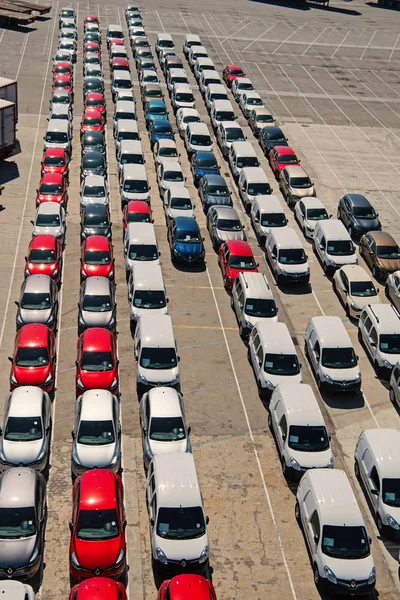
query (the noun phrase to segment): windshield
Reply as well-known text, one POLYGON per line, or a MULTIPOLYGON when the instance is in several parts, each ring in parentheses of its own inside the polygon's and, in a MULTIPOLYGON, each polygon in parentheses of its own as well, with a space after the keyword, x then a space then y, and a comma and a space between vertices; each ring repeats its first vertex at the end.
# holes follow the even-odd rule
POLYGON ((87 250, 85 256, 85 263, 89 265, 99 265, 110 264, 110 254, 108 250, 87 250))
POLYGON ((141 222, 150 223, 150 217, 149 213, 145 212, 129 212, 128 215, 128 223, 137 222, 141 222))
MULTIPOLYGON (((70 99, 68 94, 60 96, 53 96, 52 101, 53 108, 54 110, 54 105, 61 104, 70 104, 70 99)), ((48 135, 54 135, 54 132, 52 132, 52 133, 48 135)), ((48 141, 52 141, 50 140, 45 140, 48 141)))
POLYGON ((357 297, 368 297, 377 295, 377 291, 372 282, 373 281, 359 281, 355 282, 350 282, 350 295, 357 297))
POLYGON ((168 157, 176 157, 178 156, 176 148, 170 147, 160 147, 158 152, 159 156, 168 157))
POLYGON ((247 97, 246 104, 248 105, 259 106, 263 106, 263 102, 261 98, 257 98, 249 97, 248 99, 247 97))
POLYGON ((11 508, 0 508, 0 539, 15 539, 33 536, 36 532, 36 516, 34 507, 13 507, 11 508))
POLYGON ((310 220, 314 221, 321 220, 325 220, 329 218, 325 208, 309 208, 311 209, 307 209, 307 219, 310 220))
POLYGON ((129 259, 139 261, 150 261, 157 260, 159 255, 158 254, 158 250, 156 245, 148 244, 131 244, 129 248, 129 259))
POLYGON ((218 169, 218 165, 216 160, 214 156, 210 158, 202 158, 197 160, 197 164, 199 168, 204 169, 218 169))
POLYGON ((227 185, 220 185, 216 184, 216 185, 209 184, 207 187, 206 192, 208 195, 215 196, 222 196, 227 197, 225 196, 230 196, 229 189, 225 186, 227 185))
POLYGON ((349 347, 350 348, 323 348, 322 350, 321 363, 323 367, 334 369, 341 369, 352 368, 357 365, 357 358, 353 348, 349 347))
POLYGON ((30 310, 43 310, 50 309, 51 307, 50 295, 47 293, 29 293, 25 292, 22 297, 20 304, 21 309, 30 310))
POLYGON ((244 158, 239 158, 236 163, 237 168, 252 167, 257 167, 259 166, 259 162, 257 158, 258 157, 242 157, 244 158))
POLYGON ((173 209, 189 210, 192 209, 192 204, 190 199, 188 198, 172 197, 170 201, 170 207, 173 209))
POLYGON ((291 449, 299 451, 310 452, 318 452, 326 450, 329 448, 329 438, 325 426, 311 426, 307 425, 301 426, 297 426, 291 425, 289 429, 288 444, 291 449))
POLYGON ((156 74, 148 74, 143 77, 143 81, 150 83, 154 82, 158 83, 158 78, 156 74))
POLYGON ((394 479, 382 478, 382 500, 386 505, 396 507, 400 507, 400 479, 394 479))
POLYGON ((103 185, 98 186, 86 185, 84 188, 83 192, 83 196, 88 197, 104 197, 105 195, 105 189, 103 185))
POLYGON ((62 185, 60 184, 42 183, 39 190, 39 193, 45 195, 54 195, 61 194, 62 192, 62 185))
POLYGON ((218 121, 229 121, 227 122, 235 121, 235 116, 234 112, 230 110, 226 111, 217 110, 215 113, 215 119, 218 121))
POLYGON ((179 441, 185 439, 186 437, 184 425, 182 417, 152 417, 150 425, 150 430, 149 434, 151 440, 167 442, 172 441, 179 441))
POLYGON ((139 140, 139 136, 138 132, 130 131, 132 132, 127 131, 123 131, 119 133, 118 134, 117 141, 130 140, 139 140))
POLYGON ((158 44, 159 47, 162 48, 174 48, 175 46, 173 41, 171 40, 160 40, 158 44))
POLYGON ((164 171, 163 179, 164 181, 175 182, 183 182, 184 180, 183 173, 180 171, 164 171))
POLYGON ((169 123, 165 122, 156 122, 154 126, 153 127, 153 131, 158 134, 170 135, 172 136, 173 134, 172 129, 169 123))
POLYGON ((45 137, 45 141, 49 143, 67 143, 68 141, 68 136, 66 132, 47 132, 45 137))
POLYGON ((278 262, 285 264, 291 265, 304 264, 307 260, 305 252, 302 248, 297 248, 299 249, 293 248, 295 249, 285 249, 279 250, 278 255, 278 262))
POLYGON ((400 354, 400 334, 381 334, 379 338, 379 347, 382 352, 389 354, 400 354))
POLYGON ((170 82, 171 85, 173 85, 176 83, 188 84, 188 81, 186 76, 173 76, 175 77, 171 77, 170 82))
POLYGON ((369 556, 370 552, 369 542, 367 532, 363 526, 336 526, 324 525, 322 533, 322 543, 321 548, 323 553, 330 557, 344 559, 360 559, 369 556))
POLYGON ((368 220, 372 220, 377 218, 377 216, 372 206, 367 206, 363 207, 354 207, 353 210, 353 215, 358 218, 368 220))
POLYGON ((177 356, 175 348, 168 348, 158 347, 154 348, 148 347, 143 347, 140 358, 140 364, 143 368, 159 370, 176 368, 177 364, 177 356))
POLYGON ((112 304, 110 295, 99 295, 85 295, 84 297, 82 309, 89 312, 109 312, 112 308, 112 304))
POLYGON ((135 292, 133 300, 133 306, 144 309, 157 309, 162 308, 166 306, 166 299, 165 294, 163 290, 139 290, 135 292))
POLYGON ((121 158, 120 163, 123 164, 144 164, 144 158, 142 154, 138 154, 132 153, 129 154, 127 153, 121 155, 121 158))
POLYGON ((82 370, 93 372, 100 372, 109 371, 114 368, 113 359, 111 352, 99 352, 85 351, 82 357, 81 366, 82 370))
POLYGON ((278 163, 285 164, 298 164, 298 162, 299 162, 297 157, 294 153, 293 155, 278 155, 277 160, 278 163))
POLYGON ((100 99, 89 99, 86 101, 86 105, 92 107, 102 107, 103 105, 103 101, 100 99))
POLYGON ((207 135, 192 135, 191 139, 190 141, 193 146, 211 146, 212 142, 211 143, 211 138, 207 135))
POLYGON ((59 214, 54 214, 38 213, 36 220, 36 226, 40 226, 55 227, 60 226, 61 223, 59 214))
POLYGON ((304 189, 311 187, 311 182, 309 178, 307 177, 291 177, 290 179, 290 183, 291 187, 295 188, 304 189))
POLYGON ((83 120, 83 125, 87 125, 98 126, 102 125, 102 121, 101 117, 85 117, 83 120))
POLYGON ((335 256, 349 256, 354 254, 354 248, 353 244, 351 240, 329 240, 327 246, 327 250, 328 254, 335 256))
POLYGON ((160 98, 162 97, 162 93, 160 89, 146 89, 144 94, 146 97, 155 98, 160 98))
POLYGON ((69 66, 57 66, 55 69, 55 73, 60 74, 67 74, 71 73, 71 67, 69 66))
POLYGON ((378 246, 377 249, 377 254, 378 258, 387 259, 396 259, 394 260, 400 259, 400 248, 397 246, 392 245, 390 246, 378 246))
POLYGON ((150 106, 149 109, 148 109, 151 114, 161 115, 165 115, 167 114, 166 107, 164 106, 150 106))
POLYGON ((254 90, 254 88, 252 84, 248 82, 239 82, 237 86, 237 89, 242 90, 254 90))
POLYGON ((112 420, 82 420, 80 423, 77 439, 79 444, 88 445, 105 445, 113 443, 115 442, 114 426, 112 420))
POLYGON ((175 99, 177 102, 181 102, 190 103, 194 102, 194 99, 193 94, 189 93, 177 93, 175 97, 175 99))
POLYGON ((176 241, 180 243, 201 243, 202 241, 199 231, 190 231, 178 230, 176 233, 176 241))
POLYGON ((108 220, 106 215, 102 214, 98 214, 94 213, 95 214, 86 213, 84 219, 84 225, 87 226, 93 226, 104 227, 108 226, 108 220))
POLYGON ((269 214, 265 213, 261 215, 260 224, 264 227, 281 227, 286 225, 287 221, 286 216, 282 213, 273 213, 269 214))
MULTIPOLYGON (((195 115, 190 115, 186 116, 181 120, 185 123, 200 123, 201 121, 200 117, 195 115)), ((197 143, 192 141, 192 143, 196 145, 196 144, 197 143)))
POLYGON ((104 168, 104 165, 103 158, 87 158, 85 157, 83 161, 83 168, 86 169, 92 170, 104 168))
POLYGON ((225 137, 227 142, 241 141, 245 141, 245 139, 243 131, 239 128, 227 128, 226 131, 225 137))
POLYGON ((9 416, 4 435, 5 440, 18 442, 33 441, 40 440, 43 436, 42 421, 40 416, 16 417, 9 416))
POLYGON ((132 110, 132 112, 122 111, 118 111, 115 116, 115 119, 116 121, 121 120, 135 120, 135 114, 132 110))
POLYGON ((226 231, 241 231, 243 228, 241 222, 237 219, 223 219, 219 218, 217 222, 217 227, 219 230, 226 231))
POLYGON ((59 156, 46 156, 44 161, 44 165, 47 166, 65 166, 65 159, 63 156, 57 157, 59 156))
POLYGON ((253 256, 247 256, 231 255, 229 262, 230 267, 242 270, 247 270, 256 269, 256 264, 254 260, 253 256))
POLYGON ((267 183, 249 183, 248 186, 248 194, 253 196, 260 195, 266 195, 270 194, 271 190, 270 185, 267 183))
POLYGON ((222 92, 214 92, 209 95, 209 101, 218 100, 227 100, 228 98, 227 94, 222 92))
POLYGON ((54 250, 50 249, 32 249, 30 253, 28 258, 28 262, 35 264, 51 264, 55 262, 55 254, 54 250))
POLYGON ((123 190, 126 192, 133 193, 146 193, 150 190, 149 189, 147 180, 137 179, 126 179, 124 182, 123 190))
POLYGON ((108 509, 106 510, 80 510, 77 526, 77 538, 85 540, 107 540, 119 536, 118 517, 116 509, 108 509))
POLYGON ((264 370, 265 372, 270 374, 286 376, 297 375, 300 371, 300 366, 296 355, 284 354, 272 354, 268 353, 265 355, 264 370))
POLYGON ((244 312, 248 315, 253 317, 266 318, 274 317, 277 313, 277 310, 274 299, 254 299, 250 298, 246 300, 244 312))
POLYGON ((203 512, 201 507, 182 507, 178 508, 170 507, 166 508, 160 507, 158 514, 157 527, 157 534, 165 539, 193 539, 198 538, 204 535, 206 530, 203 512))
POLYGON ((232 69, 229 71, 230 75, 231 75, 239 77, 244 77, 244 72, 240 69, 232 69))
POLYGON ((132 84, 130 80, 128 79, 115 79, 114 82, 114 87, 122 89, 130 89, 132 88, 132 84))
POLYGON ((49 364, 49 360, 48 351, 46 347, 22 347, 18 349, 16 360, 16 365, 22 367, 41 367, 45 366, 49 364))

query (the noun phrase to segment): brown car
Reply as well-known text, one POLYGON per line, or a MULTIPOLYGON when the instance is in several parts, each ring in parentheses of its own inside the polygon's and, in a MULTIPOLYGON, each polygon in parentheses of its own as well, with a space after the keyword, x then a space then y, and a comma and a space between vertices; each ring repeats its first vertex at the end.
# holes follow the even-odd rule
POLYGON ((400 249, 397 243, 391 235, 383 231, 376 231, 367 233, 361 237, 359 249, 360 253, 371 270, 373 275, 377 279, 386 279, 388 275, 400 269, 400 249))
POLYGON ((158 84, 147 84, 141 87, 141 97, 143 104, 150 100, 158 99, 163 100, 163 94, 161 86, 158 84))
POLYGON ((168 55, 165 59, 163 65, 163 70, 165 75, 169 69, 176 68, 183 69, 183 63, 179 56, 175 55, 168 55))

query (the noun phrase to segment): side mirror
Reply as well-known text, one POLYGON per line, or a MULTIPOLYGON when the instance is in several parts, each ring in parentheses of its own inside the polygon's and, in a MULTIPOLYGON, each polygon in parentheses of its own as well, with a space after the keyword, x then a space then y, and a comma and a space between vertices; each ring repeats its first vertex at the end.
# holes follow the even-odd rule
POLYGON ((256 263, 256 264, 257 269, 260 265, 259 263, 256 263))
POLYGON ((72 522, 69 522, 69 527, 71 534, 73 531, 73 526, 72 522))
POLYGON ((151 518, 150 521, 150 525, 153 526, 155 525, 155 521, 154 518, 151 518))
POLYGON ((191 427, 190 425, 187 429, 187 434, 190 435, 191 431, 191 427))
POLYGON ((39 192, 38 187, 36 190, 36 194, 40 193, 39 192))
POLYGON ((124 530, 125 529, 127 525, 127 521, 125 518, 122 524, 124 530))
POLYGON ((205 240, 205 238, 203 236, 202 239, 203 243, 205 240))
POLYGON ((315 544, 318 544, 319 540, 319 536, 318 535, 314 535, 314 540, 315 544))
POLYGON ((333 215, 331 214, 329 214, 329 218, 332 218, 333 215))
POLYGON ((376 342, 371 341, 370 343, 372 347, 376 347, 376 342))
POLYGON ((13 362, 13 357, 9 356, 8 359, 12 364, 13 362))
POLYGON ((254 221, 255 223, 259 223, 260 221, 260 219, 256 217, 255 216, 254 221))
POLYGON ((379 213, 377 211, 376 216, 377 217, 379 217, 379 213))
POLYGON ((32 220, 30 220, 30 222, 33 226, 34 225, 34 221, 32 220))
POLYGON ((15 304, 18 308, 20 305, 19 301, 15 301, 15 304))
POLYGON ((282 433, 282 440, 285 441, 286 441, 287 437, 288 436, 284 433, 282 433))
POLYGON ((166 301, 168 303, 169 303, 169 299, 167 296, 166 301))
POLYGON ((75 438, 75 433, 72 429, 71 434, 71 436, 74 441, 75 438))
POLYGON ((181 358, 178 354, 177 359, 179 363, 181 359, 181 358))
POLYGON ((75 362, 75 366, 78 367, 79 364, 77 359, 75 362))
POLYGON ((138 361, 138 356, 135 355, 135 361, 138 361))
POLYGON ((206 522, 207 526, 209 523, 209 518, 210 517, 206 516, 206 522))
POLYGON ((379 494, 379 492, 375 489, 371 489, 370 491, 372 495, 378 496, 379 494))

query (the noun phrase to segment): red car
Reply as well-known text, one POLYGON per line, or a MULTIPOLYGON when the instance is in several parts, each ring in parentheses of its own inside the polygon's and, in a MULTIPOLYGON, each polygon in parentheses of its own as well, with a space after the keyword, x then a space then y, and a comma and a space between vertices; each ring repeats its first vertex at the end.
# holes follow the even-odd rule
POLYGON ((73 82, 71 76, 65 75, 61 76, 58 76, 54 79, 53 84, 53 91, 57 91, 62 90, 69 92, 71 95, 73 92, 73 82))
POLYGON ((98 55, 99 57, 101 54, 101 50, 100 45, 96 42, 86 42, 83 49, 84 53, 93 53, 98 55))
POLYGON ((56 359, 55 336, 53 332, 45 324, 26 324, 17 333, 15 337, 14 351, 13 356, 8 358, 12 364, 10 374, 10 387, 11 391, 20 386, 38 386, 48 393, 53 393, 55 382, 55 367, 56 359))
POLYGON ((159 589, 158 600, 216 600, 216 594, 212 582, 200 575, 190 574, 181 574, 163 582, 159 589))
POLYGON ((123 214, 123 226, 125 230, 129 222, 139 222, 152 223, 153 221, 151 208, 148 203, 142 200, 132 200, 124 207, 123 214))
POLYGON ((108 42, 109 47, 111 47, 111 45, 125 45, 125 43, 124 38, 111 38, 108 42))
POLYGON ((28 254, 25 258, 26 262, 25 267, 25 276, 40 274, 50 276, 56 283, 60 283, 61 279, 62 261, 62 246, 61 241, 54 236, 49 234, 40 234, 32 238, 29 245, 28 254))
POLYGON ((85 101, 84 110, 96 110, 101 113, 101 114, 105 120, 107 112, 106 109, 106 103, 104 95, 101 93, 95 92, 91 92, 86 96, 85 101))
POLYGON ((127 600, 127 597, 125 588, 121 582, 117 582, 107 577, 94 577, 86 580, 74 586, 71 590, 69 596, 69 600, 127 600))
POLYGON ((89 110, 85 111, 82 117, 80 132, 82 137, 82 135, 89 131, 97 131, 104 132, 104 119, 101 113, 93 108, 89 110))
POLYGON ((73 68, 71 64, 69 63, 63 62, 59 62, 54 65, 53 70, 53 77, 55 78, 61 76, 68 76, 72 78, 73 74, 73 68))
POLYGON ((84 473, 76 479, 73 489, 73 499, 72 518, 70 524, 71 535, 70 542, 70 572, 73 579, 80 580, 102 575, 116 579, 120 578, 124 574, 126 567, 126 554, 124 492, 121 477, 108 470, 95 468, 84 473))
POLYGON ((258 263, 255 262, 253 254, 248 242, 244 241, 230 240, 220 245, 218 260, 223 277, 225 289, 231 291, 235 280, 240 272, 258 272, 258 263))
POLYGON ((68 153, 61 148, 54 147, 46 150, 43 155, 41 165, 41 173, 42 177, 47 174, 53 174, 60 175, 64 177, 68 177, 69 173, 69 160, 68 153))
POLYGON ((80 272, 81 284, 88 276, 94 276, 107 277, 111 280, 114 280, 114 267, 113 246, 110 240, 105 236, 93 235, 95 236, 90 236, 82 243, 81 250, 81 267, 80 272))
POLYGON ((118 394, 119 380, 117 350, 116 339, 115 335, 105 328, 90 328, 82 333, 78 339, 78 343, 76 367, 76 396, 81 395, 85 390, 94 389, 103 389, 110 390, 114 394, 118 394))
POLYGON ((85 26, 90 23, 95 23, 99 25, 99 19, 97 15, 87 15, 87 16, 84 21, 84 26, 85 26))
POLYGON ((297 157, 294 151, 291 147, 287 146, 276 146, 271 149, 269 153, 268 158, 271 168, 275 175, 276 179, 279 179, 280 173, 286 166, 291 165, 299 165, 300 161, 297 157))
POLYGON ((65 177, 58 173, 45 173, 42 178, 39 184, 39 188, 37 189, 36 206, 44 202, 56 202, 64 206, 67 204, 68 197, 67 193, 68 187, 68 183, 65 177))
POLYGON ((126 70, 130 71, 129 60, 126 58, 119 57, 117 58, 113 58, 110 65, 111 72, 113 72, 119 70, 126 70))
POLYGON ((228 65, 224 68, 223 73, 223 78, 228 87, 231 88, 233 81, 238 78, 242 77, 246 77, 246 75, 240 66, 234 65, 228 65))

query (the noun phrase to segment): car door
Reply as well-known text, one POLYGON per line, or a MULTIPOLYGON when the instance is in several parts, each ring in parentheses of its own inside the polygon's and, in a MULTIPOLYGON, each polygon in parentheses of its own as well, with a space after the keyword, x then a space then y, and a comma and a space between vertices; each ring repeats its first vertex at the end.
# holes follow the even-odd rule
POLYGON ((396 365, 393 370, 392 373, 390 383, 390 387, 391 391, 390 396, 393 402, 393 399, 398 406, 400 406, 400 370, 399 366, 396 365))
POLYGON ((216 211, 213 211, 211 218, 211 229, 210 233, 212 240, 213 243, 217 242, 216 241, 216 237, 217 237, 216 233, 218 221, 218 215, 216 211))
POLYGON ((277 268, 277 255, 278 253, 276 244, 273 242, 272 241, 272 246, 270 250, 270 261, 271 267, 274 273, 275 274, 276 274, 277 268))
POLYGON ((276 437, 277 442, 279 449, 280 454, 282 455, 285 442, 287 438, 288 430, 287 420, 285 415, 283 415, 280 419, 278 423, 278 431, 276 437))
POLYGON ((255 356, 254 366, 257 378, 257 382, 260 384, 261 380, 260 373, 263 370, 264 354, 263 348, 260 342, 259 344, 256 351, 255 356))
POLYGON ((373 356, 372 351, 370 334, 372 330, 372 323, 371 319, 367 316, 365 319, 361 329, 362 333, 362 337, 367 350, 371 356, 373 356))
POLYGON ((318 340, 316 340, 312 342, 312 346, 310 355, 312 364, 312 366, 316 374, 317 374, 319 367, 320 360, 321 354, 320 344, 319 344, 318 340))
POLYGON ((220 258, 221 256, 220 264, 221 270, 224 277, 226 276, 226 272, 227 266, 229 263, 230 253, 229 248, 230 247, 226 246, 221 248, 220 258))
POLYGON ((372 241, 371 237, 369 235, 365 235, 362 239, 361 248, 363 257, 368 266, 371 268, 372 262, 373 262, 372 241))
POLYGON ((352 214, 352 207, 350 202, 348 198, 344 197, 343 201, 342 220, 345 226, 347 227, 349 226, 352 214))
POLYGON ((306 210, 304 204, 305 203, 301 200, 296 204, 295 208, 296 214, 298 217, 299 222, 301 227, 304 227, 305 220, 306 214, 306 210))
POLYGON ((340 273, 340 282, 339 293, 342 300, 344 304, 346 304, 348 295, 349 293, 349 283, 348 278, 345 273, 341 270, 340 273))
POLYGON ((306 529, 306 533, 309 543, 309 547, 313 557, 315 556, 320 539, 321 532, 321 528, 318 513, 315 509, 308 521, 306 529))
POLYGON ((394 305, 399 312, 400 310, 400 279, 397 275, 393 275, 393 285, 389 287, 388 286, 389 294, 389 298, 390 300, 394 305))
POLYGON ((289 181, 289 177, 287 172, 284 168, 281 173, 281 185, 280 185, 283 196, 287 199, 288 193, 289 181))

